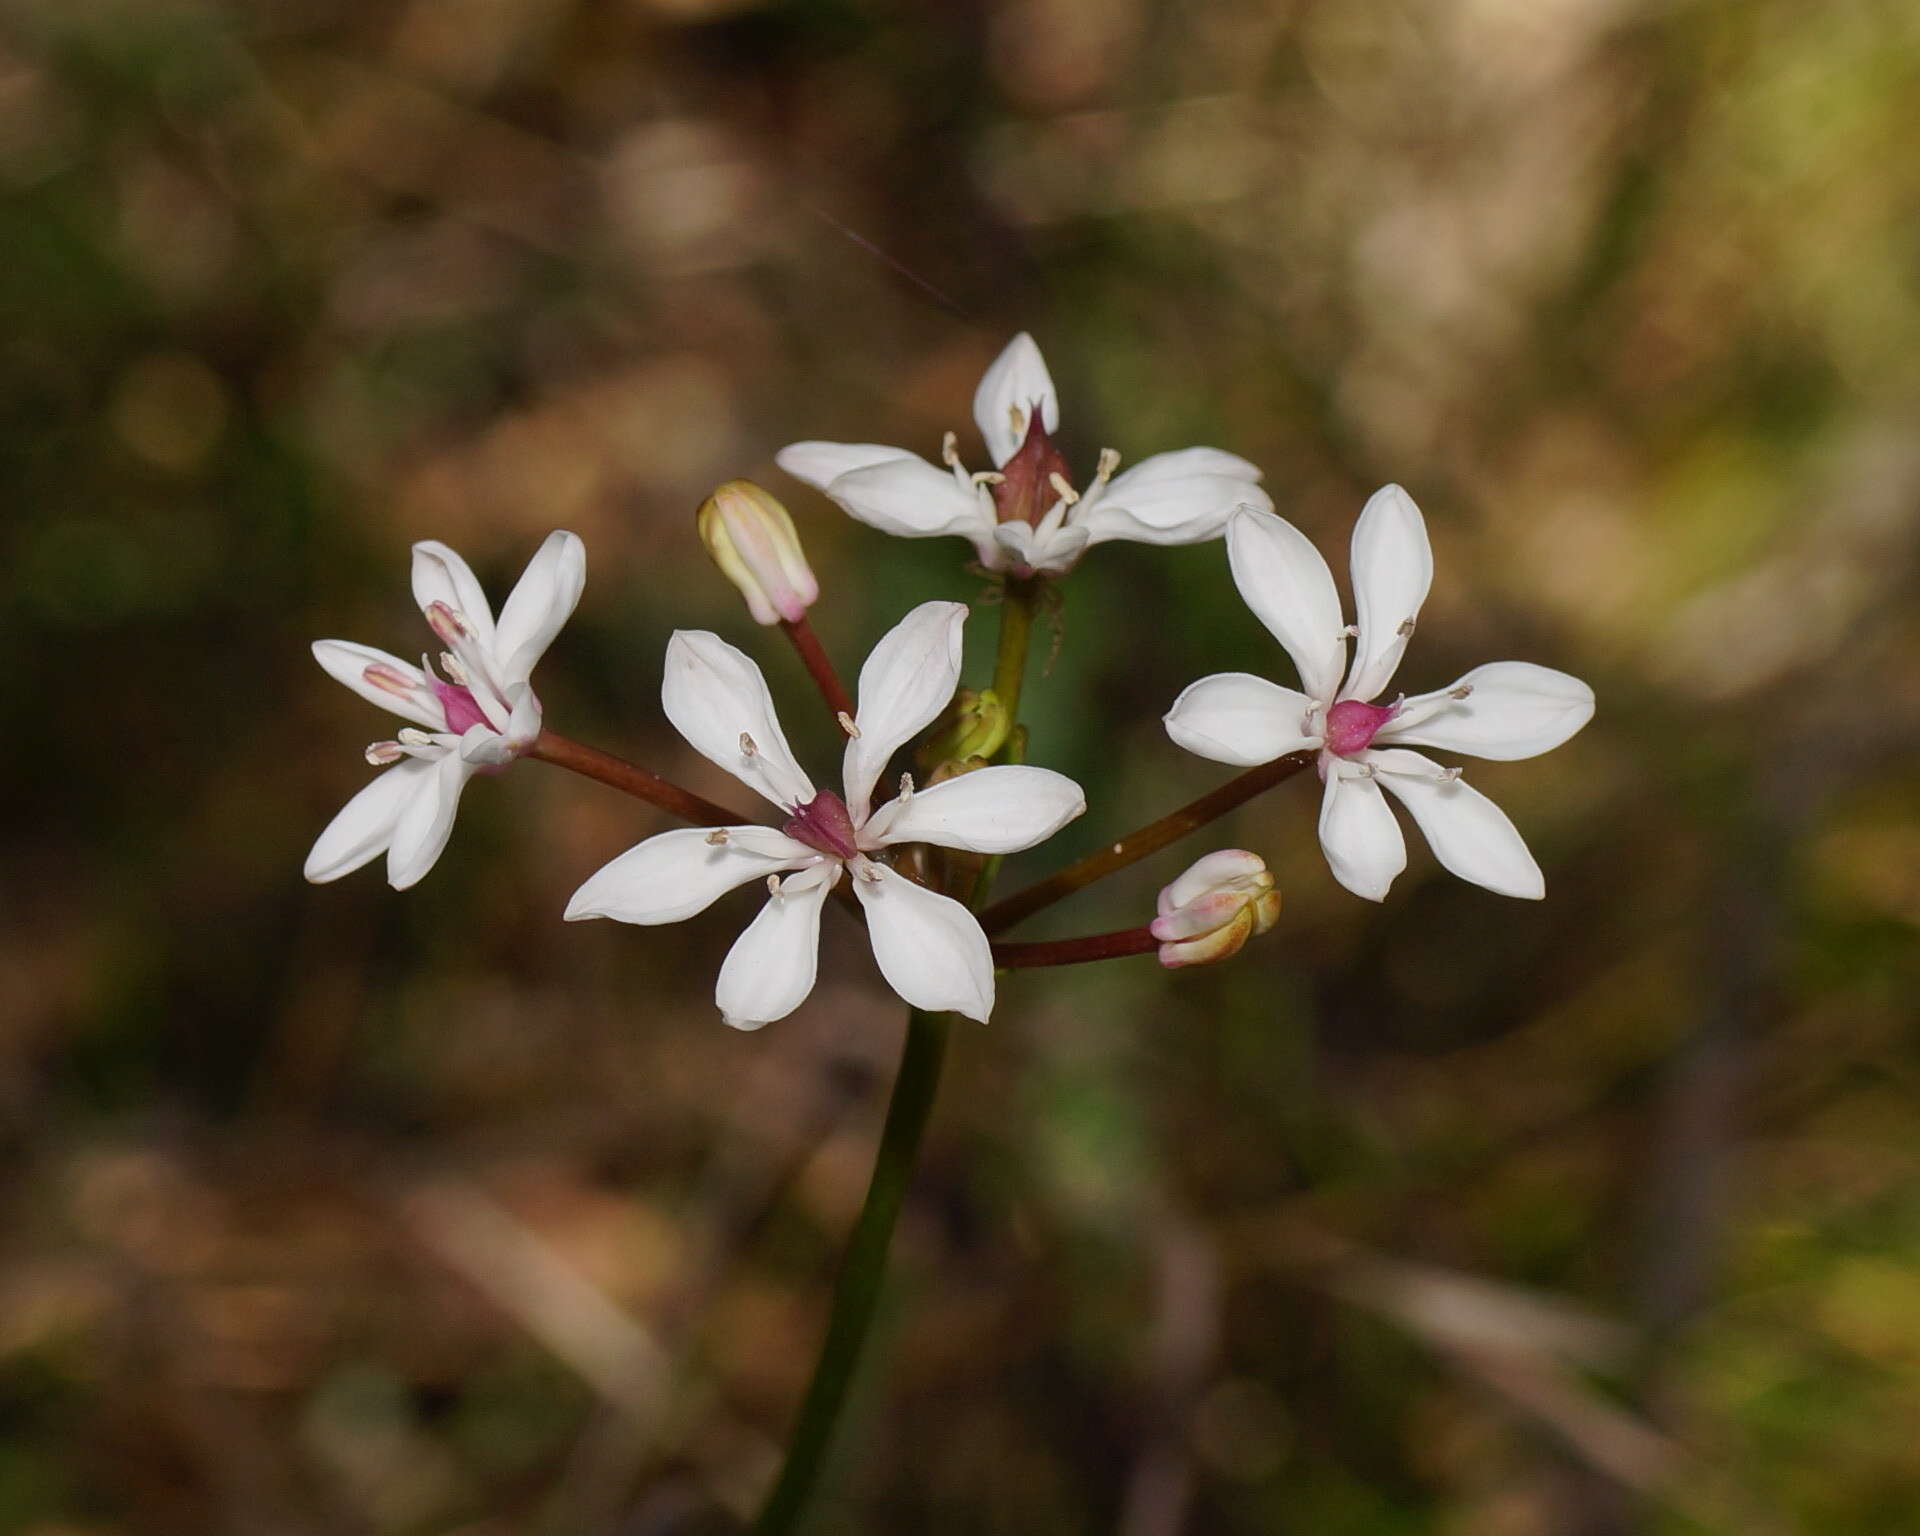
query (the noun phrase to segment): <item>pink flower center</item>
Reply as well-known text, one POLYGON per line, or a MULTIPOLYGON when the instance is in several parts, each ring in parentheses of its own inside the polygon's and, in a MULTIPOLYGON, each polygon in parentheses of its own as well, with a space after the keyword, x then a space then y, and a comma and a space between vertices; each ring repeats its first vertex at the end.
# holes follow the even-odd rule
POLYGON ((436 677, 431 679, 431 684, 446 716, 448 732, 461 736, 475 724, 492 726, 477 703, 468 687, 445 682, 436 677))
POLYGON ((847 807, 841 798, 829 791, 821 791, 813 800, 798 808, 782 830, 789 836, 829 856, 844 860, 853 860, 859 853, 855 830, 847 807))
POLYGON ((1366 749, 1380 729, 1398 712, 1394 706, 1379 706, 1355 700, 1344 700, 1332 706, 1328 713, 1325 734, 1325 749, 1339 756, 1352 756, 1366 749))

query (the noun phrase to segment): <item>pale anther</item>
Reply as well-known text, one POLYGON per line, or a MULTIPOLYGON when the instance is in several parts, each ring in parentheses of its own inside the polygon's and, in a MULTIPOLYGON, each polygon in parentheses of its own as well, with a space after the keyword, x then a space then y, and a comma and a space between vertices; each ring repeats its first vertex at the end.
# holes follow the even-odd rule
POLYGON ((779 874, 769 874, 767 878, 767 887, 770 896, 778 896, 782 894, 779 874))
POLYGON ((1102 448, 1096 465, 1095 484, 1104 484, 1118 467, 1121 461, 1121 455, 1117 450, 1110 448, 1102 448))
POLYGON ((980 471, 973 473, 970 477, 971 482, 977 486, 990 486, 1002 484, 1005 480, 1005 475, 997 471, 980 471))
POLYGON ((1079 500, 1079 494, 1057 470, 1049 473, 1048 482, 1057 495, 1070 507, 1079 500))
POLYGON ((404 746, 419 747, 433 745, 433 738, 427 733, 413 727, 403 727, 397 734, 398 742, 404 746))
POLYGON ((383 741, 369 744, 365 750, 365 760, 372 766, 387 766, 397 761, 405 754, 398 741, 383 741))
POLYGON ((468 686, 471 681, 470 675, 455 655, 449 652, 443 652, 440 659, 443 671, 449 680, 458 686, 468 686))
POLYGON ((747 732, 742 732, 739 739, 739 747, 742 754, 748 757, 756 756, 758 749, 751 736, 747 732))
POLYGON ((846 711, 838 711, 835 718, 847 736, 857 740, 861 735, 861 731, 852 717, 846 711))
POLYGON ((1443 783, 1453 783, 1459 781, 1463 775, 1463 770, 1457 766, 1451 766, 1441 771, 1439 775, 1439 781, 1443 783))
POLYGON ((1474 691, 1474 685, 1462 683, 1448 690, 1449 697, 1455 700, 1463 700, 1469 697, 1474 691))
POLYGON ((1014 437, 1018 439, 1025 437, 1026 415, 1019 405, 1009 405, 1009 418, 1014 437))
POLYGON ((914 793, 915 787, 911 773, 902 773, 899 783, 898 798, 904 804, 910 801, 914 793))
POLYGON ((1359 630, 1357 624, 1350 624, 1338 631, 1337 638, 1344 639, 1359 637, 1359 630))
POLYGON ((943 434, 941 449, 942 461, 950 467, 960 467, 957 434, 950 430, 943 434))
POLYGON ((388 692, 404 697, 412 694, 417 684, 393 667, 380 662, 366 666, 362 674, 365 681, 388 692))
POLYGON ((1396 635, 1403 638, 1409 636, 1414 632, 1415 622, 1413 618, 1409 617, 1401 622, 1396 631, 1396 635))
POLYGON ((727 828, 716 828, 709 832, 704 840, 706 844, 713 846, 723 846, 729 843, 730 837, 727 828))

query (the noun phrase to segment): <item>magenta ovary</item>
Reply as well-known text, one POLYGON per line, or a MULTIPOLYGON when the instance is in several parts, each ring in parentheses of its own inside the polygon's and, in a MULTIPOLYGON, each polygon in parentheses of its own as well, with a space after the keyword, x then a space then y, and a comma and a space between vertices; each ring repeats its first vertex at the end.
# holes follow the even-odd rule
POLYGON ((829 791, 822 791, 811 801, 797 808, 782 830, 789 836, 831 857, 851 862, 859 855, 856 833, 848 808, 840 797, 829 791))
POLYGON ((1335 703, 1328 712, 1324 742, 1326 750, 1338 756, 1348 757, 1356 755, 1370 746, 1375 736, 1398 711, 1395 706, 1379 706, 1352 699, 1335 703))
POLYGON ((451 734, 464 735, 473 725, 484 725, 491 729, 492 725, 468 687, 449 683, 433 677, 429 682, 446 716, 446 728, 451 734))

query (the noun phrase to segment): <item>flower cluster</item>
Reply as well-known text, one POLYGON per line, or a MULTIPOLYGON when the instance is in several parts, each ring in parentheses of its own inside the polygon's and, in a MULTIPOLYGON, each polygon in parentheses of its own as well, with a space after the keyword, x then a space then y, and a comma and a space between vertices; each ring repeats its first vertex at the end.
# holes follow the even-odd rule
POLYGON ((781 466, 868 525, 905 537, 963 536, 1012 604, 1068 572, 1092 545, 1117 540, 1172 546, 1224 536, 1232 578, 1244 601, 1294 662, 1298 690, 1242 671, 1214 674, 1187 687, 1164 718, 1169 737, 1192 753, 1248 771, 1201 802, 1079 861, 1004 904, 982 906, 1000 856, 1035 847, 1087 809, 1081 787, 1060 773, 1020 761, 1026 737, 1014 707, 1025 662, 1025 625, 1005 625, 995 671, 1009 691, 960 690, 965 604, 923 602, 880 639, 859 674, 856 704, 805 620, 821 593, 787 510, 761 486, 728 481, 698 511, 701 538, 758 623, 786 632, 846 733, 839 790, 819 788, 794 758, 758 664, 709 631, 676 631, 666 648, 662 712, 689 745, 774 807, 778 825, 752 824, 636 767, 548 733, 529 677, 581 596, 585 553, 572 533, 551 534, 496 617, 467 564, 439 543, 414 547, 413 592, 443 649, 438 670, 344 641, 318 641, 314 656, 340 682, 409 723, 366 755, 386 770, 351 799, 314 844, 306 877, 331 881, 386 853, 389 882, 406 888, 440 857, 467 779, 531 754, 591 774, 698 824, 650 836, 585 880, 564 915, 657 926, 695 916, 733 888, 764 880, 768 897, 722 963, 715 998, 726 1022, 749 1029, 790 1014, 813 989, 822 914, 836 892, 864 925, 881 975, 914 1008, 989 1018, 997 968, 1157 952, 1167 968, 1221 961, 1277 922, 1281 899, 1264 861, 1244 849, 1213 852, 1164 889, 1149 924, 1084 940, 996 945, 991 933, 1311 765, 1322 783, 1317 838, 1338 883, 1381 901, 1408 857, 1387 794, 1403 805, 1448 871, 1505 896, 1541 897, 1544 876, 1511 821, 1479 791, 1416 747, 1509 761, 1562 744, 1592 716, 1592 690, 1568 674, 1514 660, 1487 664, 1432 692, 1385 701, 1434 574, 1425 521, 1407 493, 1390 485, 1369 499, 1352 534, 1353 623, 1348 624, 1327 563, 1304 534, 1276 514, 1251 463, 1209 446, 1156 454, 1120 474, 1118 453, 1102 450, 1092 480, 1077 488, 1053 438, 1060 410, 1040 350, 1022 333, 981 378, 972 409, 994 469, 970 474, 949 432, 937 467, 907 450, 862 443, 796 442, 776 455, 781 466), (918 737, 924 785, 903 774, 882 794, 890 763, 918 737))

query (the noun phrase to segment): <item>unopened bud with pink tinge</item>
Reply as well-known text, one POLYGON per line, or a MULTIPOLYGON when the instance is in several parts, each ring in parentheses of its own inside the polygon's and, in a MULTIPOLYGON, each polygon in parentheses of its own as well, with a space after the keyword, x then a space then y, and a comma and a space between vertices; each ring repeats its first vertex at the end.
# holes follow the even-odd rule
POLYGON ((747 480, 732 480, 718 487, 698 510, 696 520, 699 534, 711 558, 744 595, 753 619, 763 625, 800 621, 820 593, 786 508, 766 490, 747 480))
POLYGON ((1282 902, 1270 872, 1260 856, 1243 850, 1223 850, 1205 856, 1160 892, 1157 903, 1158 915, 1150 926, 1151 935, 1160 941, 1159 960, 1165 968, 1221 962, 1237 953, 1249 938, 1267 931, 1277 922, 1282 902))

